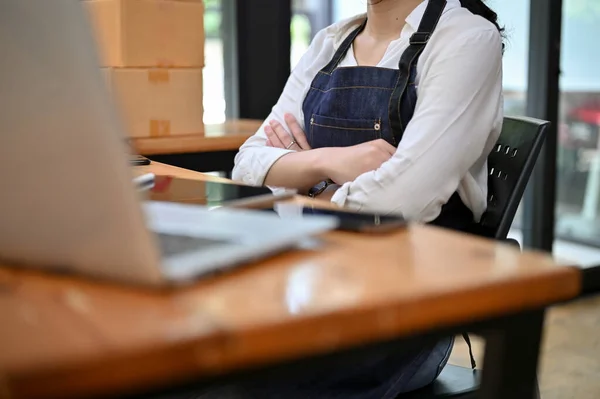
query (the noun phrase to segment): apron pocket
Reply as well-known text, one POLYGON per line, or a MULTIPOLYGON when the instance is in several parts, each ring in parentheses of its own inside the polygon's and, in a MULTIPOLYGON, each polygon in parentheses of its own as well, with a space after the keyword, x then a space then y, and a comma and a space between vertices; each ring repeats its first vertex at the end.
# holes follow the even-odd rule
POLYGON ((348 119, 327 117, 321 115, 313 114, 310 120, 309 135, 308 139, 312 148, 331 147, 344 147, 356 145, 381 138, 382 125, 381 118, 365 119, 348 119))

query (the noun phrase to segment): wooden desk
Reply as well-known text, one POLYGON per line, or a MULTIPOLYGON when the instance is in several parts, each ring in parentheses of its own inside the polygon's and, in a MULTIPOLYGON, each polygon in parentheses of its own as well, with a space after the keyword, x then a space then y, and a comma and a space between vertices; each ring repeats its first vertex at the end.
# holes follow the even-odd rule
POLYGON ((130 140, 133 151, 158 161, 174 165, 178 165, 192 170, 205 172, 214 171, 230 171, 233 165, 233 158, 242 144, 260 128, 262 121, 244 119, 228 121, 223 124, 207 125, 205 135, 190 135, 153 138, 138 138, 130 140))
POLYGON ((136 138, 129 141, 136 152, 142 155, 148 156, 168 154, 199 153, 219 151, 231 151, 236 150, 252 135, 254 135, 263 122, 256 120, 235 120, 216 125, 207 125, 205 135, 188 135, 168 137, 148 138, 136 138))
POLYGON ((145 166, 137 166, 132 168, 133 176, 139 176, 148 173, 153 173, 158 176, 170 176, 193 180, 210 181, 217 181, 230 182, 230 180, 212 175, 201 173, 178 167, 156 162, 152 162, 152 164, 145 166))
MULTIPOLYGON (((431 332, 447 334, 468 330, 493 333, 486 354, 483 387, 491 398, 520 398, 513 387, 527 387, 535 371, 543 317, 542 309, 551 304, 575 297, 580 291, 580 272, 572 267, 558 267, 550 257, 535 253, 525 253, 484 240, 427 227, 414 226, 397 233, 380 237, 333 232, 324 236, 321 250, 295 250, 179 290, 155 291, 2 267, 0 273, 0 398, 5 392, 10 398, 61 397, 88 397, 92 394, 124 394, 266 365, 281 364, 303 358, 391 340, 417 339, 431 332)), ((206 177, 161 164, 138 168, 136 174, 147 171, 202 179, 206 177)))

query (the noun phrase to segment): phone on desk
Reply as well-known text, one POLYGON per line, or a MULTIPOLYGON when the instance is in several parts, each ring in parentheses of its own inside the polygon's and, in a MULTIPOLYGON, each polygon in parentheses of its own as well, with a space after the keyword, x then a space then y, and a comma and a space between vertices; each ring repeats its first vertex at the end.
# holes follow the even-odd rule
POLYGON ((303 214, 308 215, 317 215, 332 216, 337 218, 339 222, 337 230, 373 234, 379 234, 393 232, 406 227, 408 223, 402 216, 396 215, 381 215, 374 213, 360 212, 356 212, 348 210, 339 209, 322 209, 310 207, 303 207, 303 214))

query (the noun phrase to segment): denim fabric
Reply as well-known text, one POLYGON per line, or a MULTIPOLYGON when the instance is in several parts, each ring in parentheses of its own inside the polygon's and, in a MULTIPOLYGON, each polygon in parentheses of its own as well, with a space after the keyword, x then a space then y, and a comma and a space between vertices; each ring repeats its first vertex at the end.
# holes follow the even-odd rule
MULTIPOLYGON (((320 71, 312 83, 303 105, 307 130, 307 138, 312 148, 318 148, 332 146, 351 146, 382 138, 393 145, 397 146, 397 139, 392 132, 388 111, 393 90, 398 80, 399 70, 370 67, 342 67, 337 69, 330 75, 324 71, 320 71)), ((409 83, 402 104, 403 121, 408 121, 412 116, 417 95, 414 83, 409 83)), ((416 75, 416 71, 413 67, 411 75, 416 75)), ((414 76, 411 76, 410 82, 414 82, 414 76)))
POLYGON ((240 381, 227 385, 222 385, 191 394, 184 398, 197 399, 394 399, 403 393, 421 388, 435 380, 447 362, 453 346, 454 338, 447 338, 432 346, 418 349, 412 353, 377 353, 361 359, 357 359, 355 363, 339 366, 334 369, 314 368, 300 372, 296 370, 282 377, 269 379, 263 378, 255 378, 245 381, 240 381))

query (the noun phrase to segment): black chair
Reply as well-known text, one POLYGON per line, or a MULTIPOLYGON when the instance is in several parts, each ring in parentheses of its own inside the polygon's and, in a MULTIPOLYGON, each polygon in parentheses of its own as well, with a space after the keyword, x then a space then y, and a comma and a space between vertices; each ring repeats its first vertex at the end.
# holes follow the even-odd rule
MULTIPOLYGON (((504 121, 502 132, 496 145, 488 159, 488 208, 482 219, 474 230, 475 234, 489 238, 507 242, 514 245, 520 245, 515 240, 507 240, 507 235, 513 222, 518 207, 544 142, 549 122, 528 118, 519 118, 507 117, 504 121)), ((440 399, 444 398, 463 399, 475 399, 480 379, 480 371, 448 364, 435 382, 424 389, 405 395, 401 395, 398 399, 440 399)))
POLYGON ((488 182, 488 208, 477 228, 476 234, 499 240, 505 240, 513 222, 516 213, 544 142, 549 122, 539 120, 531 118, 522 118, 506 117, 504 121, 502 132, 495 147, 488 158, 489 177, 488 182))

